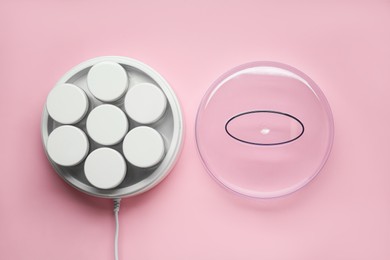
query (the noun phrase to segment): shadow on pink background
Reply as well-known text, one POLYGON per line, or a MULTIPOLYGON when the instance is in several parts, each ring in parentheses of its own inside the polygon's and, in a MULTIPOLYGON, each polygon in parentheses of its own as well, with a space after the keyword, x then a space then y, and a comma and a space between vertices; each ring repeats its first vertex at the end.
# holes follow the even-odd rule
POLYGON ((150 192, 123 201, 121 213, 120 252, 121 259, 283 260, 385 260, 390 259, 390 116, 390 1, 294 1, 155 1, 8 1, 0 2, 0 113, 1 121, 0 208, 0 259, 20 260, 25 259, 89 259, 100 260, 113 259, 114 220, 111 201, 89 197, 66 185, 54 172, 45 157, 40 138, 40 118, 47 94, 61 76, 72 67, 87 59, 103 55, 123 55, 145 62, 163 75, 171 84, 182 104, 186 127, 185 143, 182 156, 168 178, 150 192), (306 73, 322 88, 332 108, 335 120, 335 142, 329 161, 318 177, 301 191, 281 199, 262 201, 247 200, 225 191, 209 177, 201 163, 195 147, 194 126, 197 107, 205 91, 220 74, 237 65, 253 60, 274 60, 292 65, 306 73))

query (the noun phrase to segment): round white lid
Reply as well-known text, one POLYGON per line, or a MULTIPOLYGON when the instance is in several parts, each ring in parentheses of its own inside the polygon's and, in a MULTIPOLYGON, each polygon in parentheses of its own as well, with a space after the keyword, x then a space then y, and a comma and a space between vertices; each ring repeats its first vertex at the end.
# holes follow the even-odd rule
POLYGON ((108 104, 104 104, 97 107, 92 110, 88 116, 86 124, 87 132, 90 137, 96 142, 103 145, 113 145, 119 143, 128 131, 128 121, 126 116, 124 112, 116 106, 108 104))
POLYGON ((86 177, 91 184, 96 187, 102 189, 109 189, 113 188, 117 186, 124 180, 126 173, 127 168, 126 163, 124 159, 120 153, 113 149, 104 147, 94 150, 87 158, 84 165, 84 170, 86 177))
POLYGON ((154 85, 150 83, 140 83, 130 88, 125 98, 125 109, 130 118, 141 124, 150 124, 155 122, 162 117, 165 111, 167 105, 167 101, 165 96, 161 89, 154 85))
POLYGON ((80 88, 72 84, 66 83, 59 85, 52 89, 47 98, 46 105, 47 110, 50 116, 56 121, 63 124, 73 124, 79 122, 85 115, 88 109, 88 99, 84 91, 80 88))
POLYGON ((89 148, 89 144, 88 139, 85 133, 80 129, 73 126, 65 125, 67 126, 61 126, 57 128, 52 131, 48 138, 47 145, 47 151, 50 158, 56 163, 63 166, 73 166, 78 164, 85 158, 88 153, 89 148))
POLYGON ((163 138, 157 131, 152 128, 145 126, 141 126, 133 129, 127 134, 123 142, 123 152, 126 159, 133 165, 142 168, 146 168, 151 167, 155 165, 162 160, 165 151, 163 138))
POLYGON ((88 72, 87 81, 88 87, 92 94, 98 99, 105 102, 110 102, 114 101, 118 99, 124 94, 128 87, 128 78, 127 74, 125 70, 122 66, 117 63, 109 61, 104 61, 94 65, 88 72))

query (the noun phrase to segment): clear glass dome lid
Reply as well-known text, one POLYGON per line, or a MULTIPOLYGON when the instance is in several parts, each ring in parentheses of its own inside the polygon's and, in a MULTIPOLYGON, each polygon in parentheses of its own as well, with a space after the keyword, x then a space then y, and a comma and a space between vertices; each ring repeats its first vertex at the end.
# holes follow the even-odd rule
POLYGON ((217 79, 208 90, 202 100, 198 112, 196 122, 196 141, 199 152, 205 166, 211 176, 226 188, 243 195, 258 198, 270 198, 282 196, 293 192, 301 188, 316 176, 326 162, 332 146, 334 130, 332 112, 324 95, 318 86, 307 75, 292 67, 284 64, 273 62, 252 62, 237 67, 227 72, 217 79))

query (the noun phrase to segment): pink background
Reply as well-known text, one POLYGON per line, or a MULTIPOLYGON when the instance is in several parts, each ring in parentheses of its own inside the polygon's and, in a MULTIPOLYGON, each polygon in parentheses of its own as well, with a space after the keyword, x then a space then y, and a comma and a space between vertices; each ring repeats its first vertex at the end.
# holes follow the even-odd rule
POLYGON ((62 74, 80 62, 100 55, 122 55, 141 60, 154 68, 168 80, 182 103, 186 126, 185 142, 181 158, 167 179, 150 192, 123 201, 121 213, 120 259, 178 259, 233 260, 237 259, 296 260, 322 259, 343 260, 390 259, 390 176, 389 172, 390 140, 390 1, 294 1, 155 1, 71 1, 4 1, 0 2, 0 114, 1 122, 0 207, 0 259, 89 259, 100 260, 113 259, 113 243, 114 221, 111 201, 89 197, 66 185, 54 172, 45 157, 40 138, 40 117, 47 94, 62 74), (306 73, 322 88, 333 110, 336 128, 334 147, 327 165, 315 180, 299 192, 281 199, 262 201, 248 200, 225 191, 208 176, 200 161, 195 147, 194 124, 197 107, 206 89, 220 74, 237 65, 254 60, 274 60, 292 65, 306 73))

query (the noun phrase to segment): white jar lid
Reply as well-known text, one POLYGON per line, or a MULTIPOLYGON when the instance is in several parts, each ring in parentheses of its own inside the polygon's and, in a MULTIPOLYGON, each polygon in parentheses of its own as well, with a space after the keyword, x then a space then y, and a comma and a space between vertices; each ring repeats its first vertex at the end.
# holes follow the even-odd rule
POLYGON ((140 126, 133 129, 127 134, 123 142, 123 153, 126 159, 133 165, 142 168, 146 168, 151 167, 155 165, 162 160, 165 151, 163 138, 157 131, 152 128, 144 126, 140 126))
POLYGON ((89 148, 89 144, 88 139, 85 133, 80 129, 73 126, 65 125, 57 128, 52 131, 48 138, 47 145, 47 152, 50 158, 56 163, 63 166, 73 166, 78 164, 85 158, 88 153, 89 148))
POLYGON ((122 66, 117 63, 109 61, 104 61, 94 65, 88 72, 87 81, 88 87, 91 93, 98 99, 105 102, 111 102, 116 100, 120 98, 126 91, 128 87, 128 78, 127 74, 125 70, 122 66))
POLYGON ((47 98, 46 105, 47 110, 50 116, 56 121, 63 124, 73 124, 79 122, 85 115, 88 109, 88 99, 84 91, 80 88, 72 84, 65 83, 60 85, 59 85, 52 89, 47 98))
POLYGON ((92 110, 88 116, 86 124, 87 131, 89 136, 96 142, 103 145, 113 145, 119 143, 124 137, 128 130, 128 121, 126 116, 124 112, 116 106, 108 104, 104 104, 97 107, 92 110))
POLYGON ((167 101, 165 96, 162 90, 156 86, 150 83, 140 83, 130 88, 125 98, 125 109, 130 118, 141 124, 150 124, 155 122, 161 118, 165 111, 167 105, 167 101))
POLYGON ((87 180, 94 186, 101 189, 110 189, 115 187, 119 185, 124 180, 126 173, 127 168, 126 163, 123 157, 120 153, 113 149, 104 147, 94 150, 87 158, 84 165, 84 170, 87 180))

